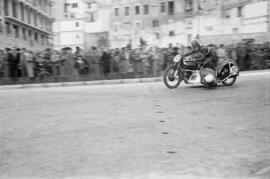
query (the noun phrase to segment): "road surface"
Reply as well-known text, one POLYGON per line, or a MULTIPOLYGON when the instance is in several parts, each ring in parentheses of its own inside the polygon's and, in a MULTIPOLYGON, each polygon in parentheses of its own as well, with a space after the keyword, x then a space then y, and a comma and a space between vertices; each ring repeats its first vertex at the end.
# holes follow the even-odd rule
POLYGON ((208 89, 199 85, 185 85, 173 90, 167 89, 161 82, 149 83, 68 87, 3 90, 0 91, 1 108, 0 125, 1 144, 0 153, 0 178, 67 178, 154 178, 258 178, 270 178, 270 75, 250 75, 240 77, 233 87, 219 87, 215 89, 208 89))

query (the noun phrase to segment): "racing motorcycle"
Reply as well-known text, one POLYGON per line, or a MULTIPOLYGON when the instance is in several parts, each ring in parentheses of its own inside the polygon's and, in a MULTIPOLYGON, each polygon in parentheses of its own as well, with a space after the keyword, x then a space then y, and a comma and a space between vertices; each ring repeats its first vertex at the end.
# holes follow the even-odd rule
POLYGON ((239 70, 237 66, 226 57, 223 63, 219 65, 216 71, 213 70, 214 68, 210 66, 205 67, 201 63, 197 62, 193 59, 186 59, 180 56, 181 55, 176 55, 173 60, 173 64, 164 72, 163 79, 164 83, 169 89, 173 89, 178 87, 183 80, 187 84, 200 83, 209 87, 214 87, 221 83, 225 86, 230 86, 234 84, 236 80, 239 75, 239 70))

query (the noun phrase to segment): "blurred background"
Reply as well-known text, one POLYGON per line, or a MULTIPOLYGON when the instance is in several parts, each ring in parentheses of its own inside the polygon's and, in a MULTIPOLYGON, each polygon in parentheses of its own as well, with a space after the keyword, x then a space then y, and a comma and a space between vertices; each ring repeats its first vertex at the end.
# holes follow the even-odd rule
POLYGON ((32 83, 87 80, 148 77, 160 76, 177 53, 184 53, 187 49, 191 40, 198 39, 203 45, 209 45, 226 50, 227 56, 238 63, 241 70, 253 70, 270 68, 270 0, 0 0, 0 84, 32 83))

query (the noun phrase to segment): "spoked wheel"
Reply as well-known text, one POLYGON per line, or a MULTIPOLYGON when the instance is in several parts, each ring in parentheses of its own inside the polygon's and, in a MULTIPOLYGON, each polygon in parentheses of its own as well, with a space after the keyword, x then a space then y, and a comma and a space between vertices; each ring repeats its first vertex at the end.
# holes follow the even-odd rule
POLYGON ((229 78, 221 83, 225 86, 231 86, 236 82, 237 76, 233 76, 235 77, 229 78))
POLYGON ((165 85, 170 89, 172 89, 177 88, 180 84, 182 80, 182 79, 178 73, 176 69, 173 68, 175 67, 169 67, 165 72, 163 76, 163 80, 165 85))

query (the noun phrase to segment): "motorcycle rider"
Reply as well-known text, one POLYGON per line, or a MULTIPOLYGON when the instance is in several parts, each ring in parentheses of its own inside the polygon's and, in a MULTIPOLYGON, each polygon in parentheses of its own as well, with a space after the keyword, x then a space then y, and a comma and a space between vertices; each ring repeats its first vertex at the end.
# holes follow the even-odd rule
POLYGON ((203 62, 203 66, 206 67, 210 67, 214 70, 215 70, 217 63, 217 59, 216 54, 213 49, 212 49, 209 47, 198 44, 200 43, 196 40, 192 40, 191 44, 192 50, 184 54, 183 57, 187 57, 188 56, 193 55, 195 62, 203 62))
MULTIPOLYGON (((203 75, 203 76, 210 72, 214 74, 215 76, 217 64, 217 57, 215 52, 214 49, 210 48, 210 46, 206 46, 200 45, 200 43, 196 40, 192 40, 191 44, 192 50, 184 54, 183 57, 186 57, 192 55, 194 59, 194 62, 198 63, 202 63, 203 67, 204 67, 208 68, 204 71, 201 71, 201 75, 203 75)), ((217 83, 215 79, 214 85, 217 85, 217 83)))

